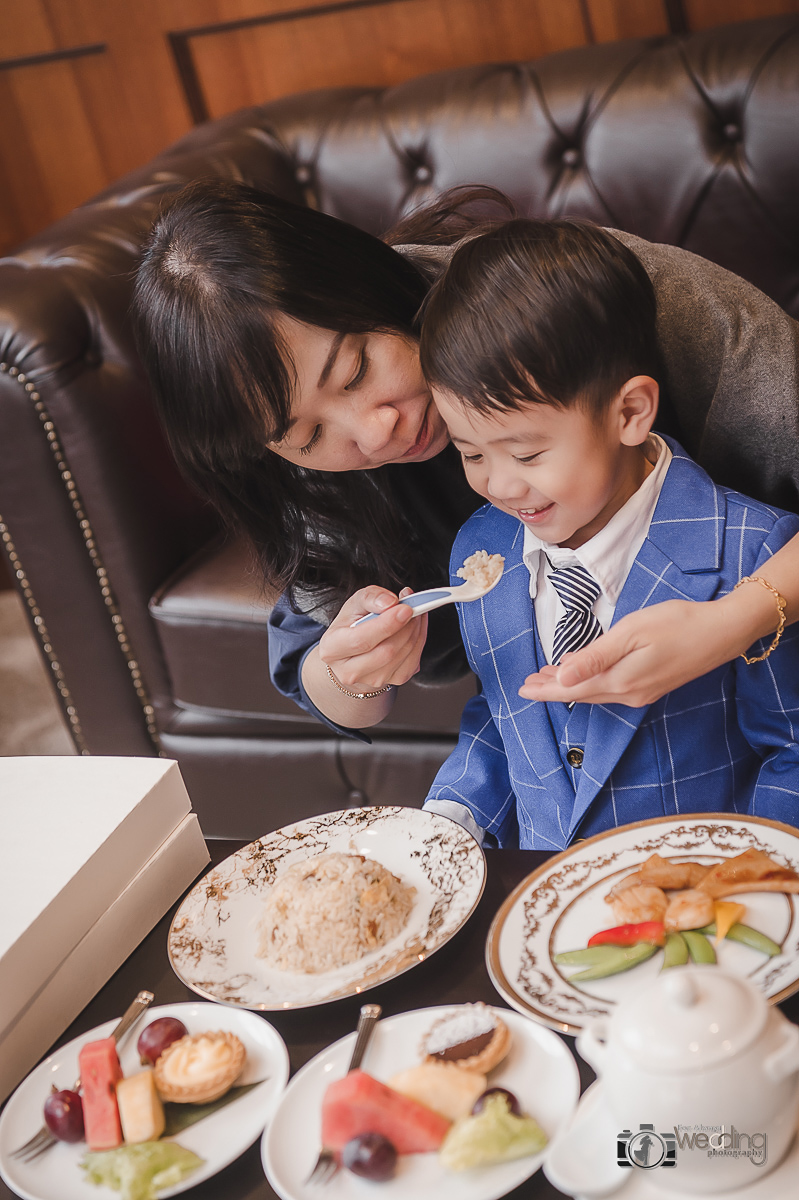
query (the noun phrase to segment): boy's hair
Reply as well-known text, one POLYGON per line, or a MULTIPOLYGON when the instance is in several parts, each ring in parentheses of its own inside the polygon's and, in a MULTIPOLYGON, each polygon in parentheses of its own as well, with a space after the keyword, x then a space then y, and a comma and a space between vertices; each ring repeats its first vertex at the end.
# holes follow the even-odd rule
POLYGON ((610 234, 584 221, 514 219, 461 245, 420 309, 422 369, 430 383, 451 393, 478 411, 519 409, 531 401, 565 408, 578 403, 599 415, 628 379, 639 374, 660 378, 660 363, 656 335, 656 300, 648 275, 636 256, 610 234))

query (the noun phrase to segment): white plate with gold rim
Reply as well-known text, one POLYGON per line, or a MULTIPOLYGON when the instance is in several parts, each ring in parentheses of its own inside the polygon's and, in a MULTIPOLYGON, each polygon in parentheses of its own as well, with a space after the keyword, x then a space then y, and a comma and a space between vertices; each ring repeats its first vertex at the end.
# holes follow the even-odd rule
POLYGON ((260 838, 221 863, 196 884, 180 906, 169 931, 168 948, 171 964, 181 980, 202 997, 260 1012, 309 1007, 363 992, 412 968, 446 943, 463 925, 477 906, 485 884, 485 857, 478 843, 460 825, 436 814, 404 807, 374 807, 339 811, 304 820, 260 838), (413 907, 403 930, 386 944, 351 963, 323 973, 309 974, 272 968, 257 956, 258 924, 270 889, 288 868, 307 859, 331 852, 359 855, 375 860, 416 891, 413 907))
MULTIPOLYGON (((765 851, 779 863, 799 871, 799 830, 766 819, 719 813, 656 818, 613 829, 576 844, 547 861, 516 888, 496 914, 486 943, 486 962, 493 984, 514 1009, 563 1033, 576 1034, 595 1017, 606 1016, 621 997, 659 972, 663 953, 622 974, 576 985, 569 978, 578 968, 555 966, 554 955, 586 946, 589 936, 616 923, 604 898, 618 880, 631 873, 653 853, 677 861, 692 860, 712 864, 754 848, 765 851)), ((799 989, 799 897, 791 894, 756 892, 737 897, 746 907, 744 923, 764 933, 783 947, 783 953, 770 959, 747 947, 725 940, 717 949, 718 961, 733 972, 749 977, 774 1004, 799 989)))
MULTIPOLYGON (((330 1046, 305 1065, 290 1082, 262 1142, 262 1158, 267 1178, 282 1200, 318 1200, 322 1191, 327 1200, 363 1200, 379 1196, 388 1200, 494 1200, 518 1186, 541 1166, 546 1152, 502 1164, 453 1173, 440 1164, 437 1153, 401 1155, 394 1179, 378 1185, 342 1169, 324 1186, 306 1183, 320 1148, 322 1102, 328 1083, 345 1075, 355 1037, 354 1032, 330 1046)), ((516 1095, 523 1109, 535 1118, 551 1140, 570 1121, 579 1097, 579 1074, 567 1045, 553 1033, 502 1007, 494 1010, 510 1029, 512 1041, 508 1056, 488 1075, 488 1086, 505 1086, 516 1095)), ((420 1062, 419 1048, 424 1036, 438 1018, 457 1009, 454 1005, 413 1011, 381 1020, 376 1027, 362 1069, 385 1083, 396 1072, 420 1062)))
MULTIPOLYGON (((258 1086, 171 1139, 202 1157, 204 1164, 175 1187, 158 1193, 161 1200, 192 1188, 229 1165, 256 1140, 272 1116, 289 1076, 289 1058, 284 1042, 272 1025, 258 1015, 198 1002, 159 1005, 150 1009, 118 1047, 120 1062, 126 1076, 141 1070, 136 1045, 140 1031, 156 1018, 168 1016, 180 1019, 191 1034, 219 1028, 234 1033, 244 1044, 248 1058, 236 1085, 262 1081, 258 1086)), ((54 1052, 29 1074, 10 1098, 0 1118, 0 1174, 8 1186, 24 1200, 98 1200, 115 1194, 89 1183, 78 1164, 87 1150, 85 1143, 59 1143, 28 1164, 10 1157, 11 1151, 29 1139, 43 1124, 42 1106, 52 1084, 69 1090, 78 1076, 78 1054, 84 1044, 110 1035, 118 1020, 112 1020, 80 1036, 54 1052)))

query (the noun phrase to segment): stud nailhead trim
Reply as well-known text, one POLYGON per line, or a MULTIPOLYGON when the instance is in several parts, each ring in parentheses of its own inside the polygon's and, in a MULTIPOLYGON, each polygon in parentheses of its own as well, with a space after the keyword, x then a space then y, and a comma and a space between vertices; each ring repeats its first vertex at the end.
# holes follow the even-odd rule
MULTIPOLYGON (((34 384, 14 366, 0 361, 0 373, 6 373, 22 385, 40 419, 61 477, 72 505, 87 550, 94 567, 104 604, 110 615, 119 646, 124 658, 143 713, 149 736, 161 754, 160 741, 153 707, 143 683, 140 671, 109 583, 108 576, 97 550, 95 537, 61 447, 55 427, 34 384)), ((32 616, 44 650, 56 679, 56 685, 64 703, 75 743, 81 754, 89 754, 77 714, 43 619, 37 606, 27 577, 19 561, 10 533, 0 516, 0 533, 17 579, 32 616)))

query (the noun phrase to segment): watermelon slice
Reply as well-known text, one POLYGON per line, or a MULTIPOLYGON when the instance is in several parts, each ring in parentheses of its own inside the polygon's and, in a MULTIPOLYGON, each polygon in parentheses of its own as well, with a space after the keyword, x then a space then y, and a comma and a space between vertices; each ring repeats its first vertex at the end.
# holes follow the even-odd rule
POLYGON ((108 1150, 118 1148, 123 1141, 119 1112, 115 1091, 117 1081, 123 1077, 113 1037, 109 1037, 85 1045, 80 1051, 79 1061, 86 1140, 91 1150, 108 1150))
POLYGON ((381 1134, 393 1144, 399 1154, 422 1153, 438 1150, 452 1123, 440 1114, 388 1087, 363 1071, 356 1070, 329 1085, 322 1106, 322 1145, 339 1152, 349 1140, 363 1133, 372 1132, 381 1134))

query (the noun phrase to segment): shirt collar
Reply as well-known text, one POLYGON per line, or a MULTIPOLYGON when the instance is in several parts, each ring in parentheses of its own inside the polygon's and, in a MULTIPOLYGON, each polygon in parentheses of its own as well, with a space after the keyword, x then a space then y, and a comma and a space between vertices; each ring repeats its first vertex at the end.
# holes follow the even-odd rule
POLYGON ((656 434, 651 434, 647 443, 647 456, 651 462, 656 454, 653 468, 637 490, 601 530, 576 550, 543 542, 528 526, 524 525, 523 559, 531 575, 530 594, 536 596, 541 553, 545 554, 554 570, 580 562, 590 573, 611 605, 615 606, 635 558, 646 537, 672 455, 666 443, 656 434))

